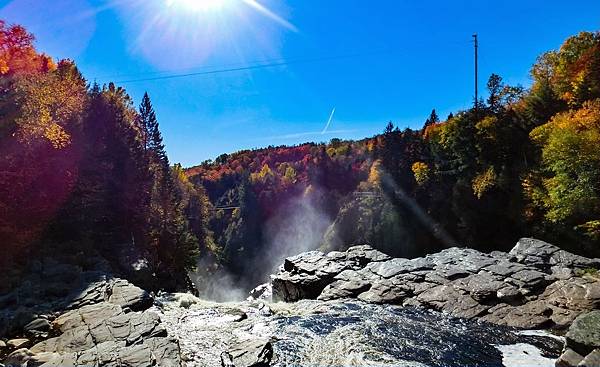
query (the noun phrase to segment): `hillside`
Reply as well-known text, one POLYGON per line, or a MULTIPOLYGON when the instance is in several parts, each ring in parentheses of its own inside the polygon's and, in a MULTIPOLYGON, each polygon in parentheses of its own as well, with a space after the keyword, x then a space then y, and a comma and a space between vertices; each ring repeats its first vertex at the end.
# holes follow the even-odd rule
POLYGON ((581 33, 566 40, 560 49, 542 54, 531 70, 532 88, 506 85, 498 75, 492 74, 487 81, 487 99, 478 101, 477 108, 458 112, 441 122, 434 110, 420 130, 401 130, 390 122, 382 134, 359 141, 332 139, 330 143, 272 147, 221 155, 216 159, 185 170, 189 179, 196 187, 205 189, 212 204, 210 224, 215 246, 209 249, 218 263, 238 276, 265 275, 254 270, 257 264, 269 269, 287 255, 310 249, 341 250, 354 243, 369 243, 394 256, 419 256, 457 243, 485 251, 502 250, 522 236, 534 236, 551 241, 578 253, 598 256, 600 235, 600 156, 596 148, 600 133, 600 34, 581 33))

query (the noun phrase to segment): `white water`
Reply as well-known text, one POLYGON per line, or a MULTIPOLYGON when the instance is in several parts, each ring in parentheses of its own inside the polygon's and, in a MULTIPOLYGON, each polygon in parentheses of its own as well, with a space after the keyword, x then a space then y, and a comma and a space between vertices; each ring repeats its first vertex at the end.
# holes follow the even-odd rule
POLYGON ((226 303, 207 302, 186 294, 159 297, 157 310, 170 335, 179 339, 184 365, 188 367, 221 366, 220 354, 244 340, 271 340, 275 355, 272 362, 274 366, 401 366, 413 367, 434 366, 504 366, 508 367, 553 366, 554 361, 529 342, 546 349, 545 354, 558 352, 560 342, 545 334, 527 333, 523 335, 508 329, 454 318, 435 312, 417 309, 365 304, 357 301, 325 302, 306 300, 291 304, 250 301, 226 303), (550 341, 540 345, 539 340, 550 341))

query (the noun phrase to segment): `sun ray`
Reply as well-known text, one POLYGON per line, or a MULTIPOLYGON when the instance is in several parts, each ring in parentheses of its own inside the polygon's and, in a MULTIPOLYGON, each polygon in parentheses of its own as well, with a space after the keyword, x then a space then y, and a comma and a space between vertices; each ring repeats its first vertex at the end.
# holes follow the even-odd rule
POLYGON ((244 4, 245 3, 260 13, 286 28, 294 32, 298 32, 298 28, 288 21, 286 20, 255 0, 243 0, 244 4))

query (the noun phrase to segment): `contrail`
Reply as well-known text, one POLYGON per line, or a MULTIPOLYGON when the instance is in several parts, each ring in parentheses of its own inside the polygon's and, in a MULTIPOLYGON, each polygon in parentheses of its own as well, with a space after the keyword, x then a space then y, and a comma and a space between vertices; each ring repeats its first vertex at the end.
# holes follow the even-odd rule
POLYGON ((325 127, 324 128, 321 133, 321 134, 325 134, 327 131, 333 118, 335 111, 335 106, 332 110, 328 120, 325 127))

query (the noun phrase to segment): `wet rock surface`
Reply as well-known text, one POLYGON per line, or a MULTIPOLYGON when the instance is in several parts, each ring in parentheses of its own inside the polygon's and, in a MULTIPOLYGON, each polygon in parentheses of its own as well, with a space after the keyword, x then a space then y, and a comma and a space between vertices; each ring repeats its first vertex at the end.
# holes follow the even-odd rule
POLYGON ((495 324, 529 329, 548 328, 566 328, 581 314, 600 308, 600 281, 598 277, 585 274, 584 270, 600 266, 600 259, 590 259, 569 253, 545 242, 524 237, 509 253, 495 252, 488 254, 465 248, 450 248, 422 258, 410 259, 393 259, 365 245, 352 247, 344 253, 334 252, 327 254, 313 251, 286 259, 279 272, 272 276, 273 299, 291 302, 301 299, 314 299, 327 300, 355 298, 371 303, 418 306, 445 312, 451 315, 471 319, 475 318, 495 324))

